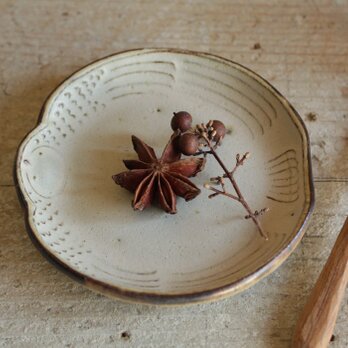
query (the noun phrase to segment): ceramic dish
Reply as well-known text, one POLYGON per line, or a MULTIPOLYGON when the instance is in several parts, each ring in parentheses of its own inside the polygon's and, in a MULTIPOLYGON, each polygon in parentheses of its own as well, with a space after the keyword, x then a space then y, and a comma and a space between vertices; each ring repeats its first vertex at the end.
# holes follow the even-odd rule
POLYGON ((215 299, 244 290, 278 267, 290 254, 299 242, 304 232, 304 225, 312 209, 314 199, 308 137, 303 121, 283 96, 257 74, 234 62, 209 54, 167 49, 140 49, 112 55, 91 64, 66 79, 49 97, 43 106, 37 127, 21 143, 16 161, 16 177, 21 199, 24 203, 29 234, 40 251, 55 265, 89 288, 120 299, 157 304, 181 304, 215 299), (205 122, 212 118, 221 119, 230 131, 219 150, 221 157, 232 166, 236 152, 251 152, 252 156, 236 175, 241 188, 252 207, 258 209, 266 206, 272 209, 262 219, 262 223, 269 236, 268 242, 260 237, 253 223, 244 219, 245 211, 234 201, 221 196, 209 201, 207 191, 202 185, 211 177, 222 173, 213 159, 208 160, 205 170, 192 180, 203 190, 201 194, 190 203, 178 199, 177 215, 168 215, 154 206, 142 212, 135 212, 131 207, 132 195, 114 183, 110 176, 124 170, 122 159, 136 158, 131 143, 131 135, 135 134, 160 152, 170 136, 169 124, 173 111, 188 110, 197 122, 205 122))

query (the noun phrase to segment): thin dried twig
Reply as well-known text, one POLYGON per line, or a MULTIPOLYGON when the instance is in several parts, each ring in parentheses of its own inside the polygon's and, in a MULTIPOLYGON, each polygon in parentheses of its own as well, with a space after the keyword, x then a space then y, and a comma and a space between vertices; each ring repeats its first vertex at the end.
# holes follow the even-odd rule
POLYGON ((205 155, 210 154, 214 157, 224 171, 223 176, 214 177, 209 180, 213 183, 204 186, 215 193, 209 195, 209 198, 213 198, 219 195, 225 196, 240 202, 248 213, 245 217, 247 219, 252 219, 255 224, 256 225, 261 236, 267 240, 268 238, 259 221, 258 217, 268 211, 268 208, 264 208, 258 211, 253 212, 244 197, 234 177, 234 174, 238 167, 244 164, 245 160, 250 156, 249 151, 242 156, 238 154, 236 156, 236 163, 232 171, 229 171, 219 156, 216 151, 217 146, 221 143, 221 138, 214 142, 214 138, 216 135, 216 131, 212 127, 212 120, 206 125, 202 124, 197 126, 195 131, 204 142, 205 146, 209 148, 209 151, 200 151, 200 153, 205 155), (236 194, 233 194, 226 192, 225 187, 224 178, 228 179, 232 185, 236 194), (214 188, 211 184, 216 184, 221 186, 221 190, 214 188))

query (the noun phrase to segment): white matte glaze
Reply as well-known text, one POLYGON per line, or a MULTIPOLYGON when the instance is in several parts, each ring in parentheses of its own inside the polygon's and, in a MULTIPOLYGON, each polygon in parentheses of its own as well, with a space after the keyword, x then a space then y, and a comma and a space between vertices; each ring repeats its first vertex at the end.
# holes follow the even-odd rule
POLYGON ((43 111, 41 123, 29 134, 20 147, 17 160, 17 175, 19 186, 28 207, 28 220, 32 232, 43 248, 62 264, 85 277, 134 293, 169 295, 194 294, 227 287, 224 294, 237 292, 251 284, 278 266, 291 252, 302 235, 301 229, 313 203, 308 153, 308 137, 299 117, 286 101, 258 76, 237 64, 209 55, 159 49, 147 49, 127 52, 100 60, 77 72, 54 91, 47 101, 43 111), (210 157, 204 171, 192 179, 202 190, 201 194, 190 203, 178 198, 177 215, 168 215, 155 206, 141 212, 135 212, 131 207, 132 194, 112 182, 111 176, 125 169, 121 160, 136 158, 131 142, 131 134, 136 135, 154 148, 159 155, 171 134, 170 123, 173 111, 188 110, 196 122, 206 122, 210 119, 220 119, 230 131, 218 151, 225 162, 232 168, 236 153, 250 152, 251 156, 236 175, 240 188, 253 209, 269 207, 270 211, 260 220, 270 238, 268 242, 260 237, 253 222, 244 219, 245 211, 238 203, 224 197, 208 199, 209 192, 202 186, 212 176, 223 174, 214 159, 210 157))

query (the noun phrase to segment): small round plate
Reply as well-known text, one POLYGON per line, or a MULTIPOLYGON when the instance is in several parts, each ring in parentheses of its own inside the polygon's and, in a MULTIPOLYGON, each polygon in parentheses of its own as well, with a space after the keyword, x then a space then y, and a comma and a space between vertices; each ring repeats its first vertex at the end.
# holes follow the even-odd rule
POLYGON ((297 113, 279 92, 257 74, 234 62, 209 54, 171 49, 139 49, 116 54, 97 61, 80 70, 64 81, 47 99, 42 109, 38 125, 21 143, 16 160, 16 177, 21 198, 24 203, 29 234, 42 253, 57 266, 89 288, 120 299, 157 304, 171 304, 192 303, 215 299, 244 290, 278 267, 292 252, 304 233, 303 227, 313 207, 314 199, 308 136, 303 122, 297 113), (112 175, 125 170, 121 159, 136 158, 131 143, 131 134, 136 135, 160 153, 169 138, 172 113, 180 110, 191 112, 195 122, 206 122, 210 119, 218 119, 224 122, 229 131, 218 150, 225 163, 233 167, 236 153, 251 152, 251 158, 236 172, 236 178, 244 195, 253 209, 271 208, 262 219, 262 223, 269 236, 268 242, 260 237, 252 221, 243 219, 246 214, 241 205, 223 196, 207 199, 210 192, 202 186, 210 177, 222 174, 220 167, 209 157, 205 170, 192 179, 203 192, 190 203, 178 198, 177 215, 168 215, 154 206, 140 213, 131 208, 132 194, 113 183, 112 175))

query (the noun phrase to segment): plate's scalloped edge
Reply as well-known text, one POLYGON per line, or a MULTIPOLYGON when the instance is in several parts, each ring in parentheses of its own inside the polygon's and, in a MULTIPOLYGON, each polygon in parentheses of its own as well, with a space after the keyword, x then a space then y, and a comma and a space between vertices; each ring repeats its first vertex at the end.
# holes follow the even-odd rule
POLYGON ((25 214, 25 224, 27 232, 34 245, 49 262, 71 278, 90 289, 110 297, 130 302, 165 305, 176 305, 191 304, 217 300, 243 291, 271 273, 280 266, 295 249, 301 240, 305 232, 305 227, 314 208, 315 198, 315 193, 313 179, 309 134, 303 120, 295 109, 280 92, 265 79, 250 69, 234 61, 210 53, 170 48, 140 48, 122 51, 96 60, 75 71, 54 88, 45 100, 39 114, 38 120, 34 128, 28 132, 18 146, 13 167, 13 176, 17 195, 25 214), (165 294, 133 291, 110 285, 91 278, 73 269, 62 262, 41 244, 29 221, 29 215, 30 209, 28 201, 25 197, 18 180, 19 162, 21 152, 29 137, 40 125, 45 123, 44 118, 48 103, 53 96, 63 87, 68 80, 97 64, 112 57, 132 52, 162 52, 193 55, 217 59, 223 62, 234 65, 262 84, 266 88, 281 102, 283 106, 291 111, 289 115, 294 115, 296 120, 292 120, 302 136, 304 161, 308 166, 305 170, 307 174, 309 198, 306 191, 306 210, 303 220, 296 227, 296 234, 285 247, 255 271, 247 276, 227 285, 209 290, 191 293, 173 294, 165 294))

